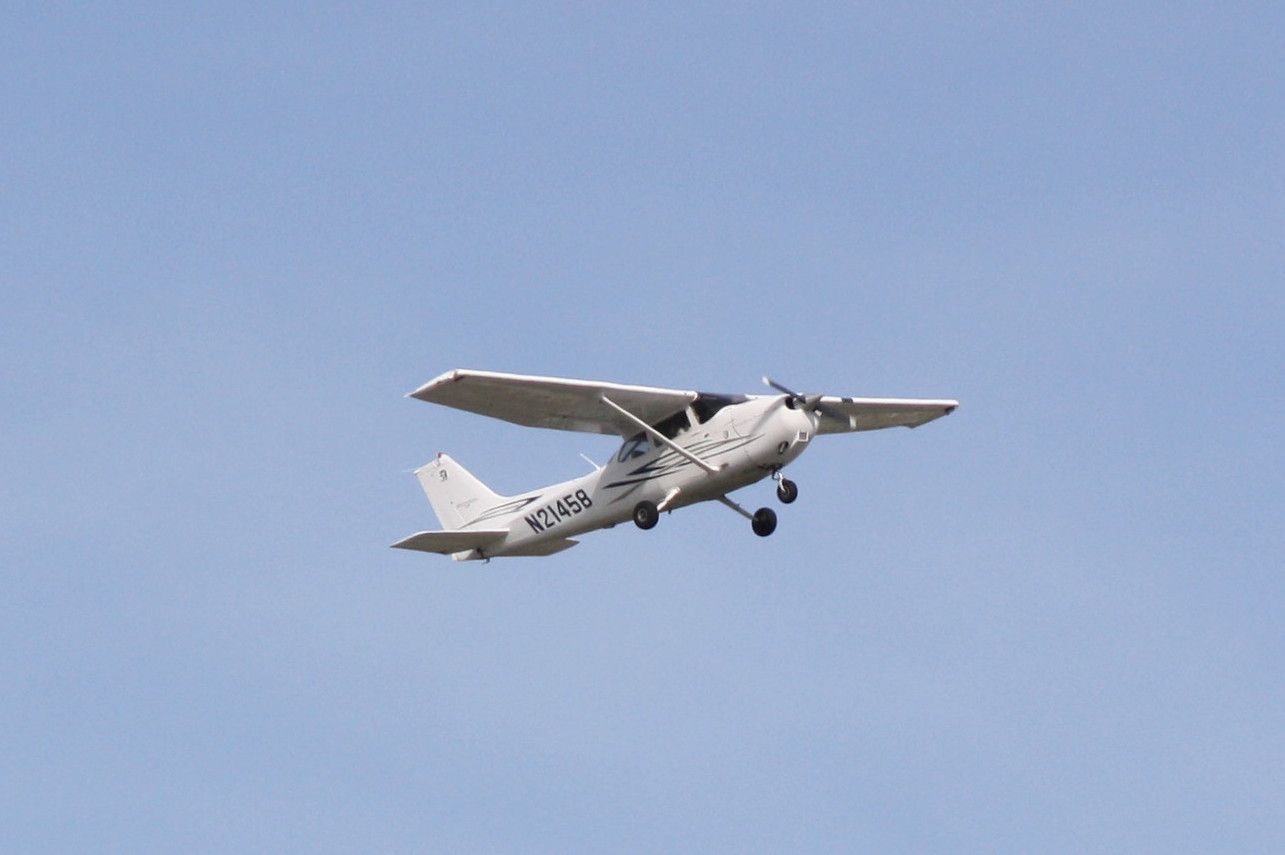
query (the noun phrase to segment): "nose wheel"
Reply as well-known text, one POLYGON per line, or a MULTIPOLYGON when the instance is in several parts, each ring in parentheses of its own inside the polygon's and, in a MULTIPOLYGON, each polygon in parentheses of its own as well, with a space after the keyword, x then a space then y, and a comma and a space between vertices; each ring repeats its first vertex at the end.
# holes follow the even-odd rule
POLYGON ((780 469, 778 468, 772 472, 772 477, 777 483, 776 493, 779 500, 784 504, 789 504, 794 502, 798 496, 798 488, 796 483, 784 477, 780 469))
POLYGON ((785 478, 780 478, 776 490, 778 499, 784 504, 791 504, 798 498, 798 488, 795 482, 785 478))

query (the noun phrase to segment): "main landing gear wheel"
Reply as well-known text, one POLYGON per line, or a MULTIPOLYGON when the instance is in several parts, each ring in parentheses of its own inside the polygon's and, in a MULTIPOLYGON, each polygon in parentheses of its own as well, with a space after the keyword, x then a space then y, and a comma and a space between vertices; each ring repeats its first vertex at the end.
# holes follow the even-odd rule
POLYGON ((775 531, 777 524, 777 517, 774 511, 769 508, 764 507, 759 509, 753 514, 752 521, 752 528, 755 534, 761 537, 767 537, 775 531))
POLYGON ((782 478, 778 484, 776 491, 778 498, 782 503, 787 504, 793 503, 798 496, 798 488, 794 481, 782 478))
POLYGON ((640 529, 648 530, 656 526, 659 519, 659 512, 655 503, 647 500, 642 500, 636 505, 633 511, 633 519, 635 523, 640 529))

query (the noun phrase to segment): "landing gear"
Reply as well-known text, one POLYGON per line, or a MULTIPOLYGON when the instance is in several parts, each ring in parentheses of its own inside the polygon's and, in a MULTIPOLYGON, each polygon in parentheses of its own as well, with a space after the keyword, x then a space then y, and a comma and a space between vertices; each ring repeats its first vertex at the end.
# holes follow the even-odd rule
POLYGON ((784 504, 789 504, 795 501, 798 496, 798 488, 795 482, 784 478, 780 478, 776 491, 778 499, 784 504))
POLYGON ((772 477, 777 483, 777 487, 776 491, 778 499, 784 504, 789 504, 795 501, 798 496, 798 487, 794 482, 784 477, 779 467, 773 470, 772 477))
POLYGON ((656 526, 659 519, 659 511, 656 504, 647 500, 643 500, 636 505, 633 511, 633 520, 640 529, 647 530, 651 529, 656 526))
POLYGON ((757 536, 764 537, 768 536, 774 532, 777 526, 777 515, 772 509, 765 507, 759 509, 752 514, 743 507, 726 496, 720 496, 717 500, 751 521, 752 529, 757 536))
POLYGON ((770 535, 775 531, 777 524, 777 517, 774 511, 769 508, 764 507, 756 511, 751 518, 752 524, 752 528, 755 534, 761 537, 765 537, 770 535))

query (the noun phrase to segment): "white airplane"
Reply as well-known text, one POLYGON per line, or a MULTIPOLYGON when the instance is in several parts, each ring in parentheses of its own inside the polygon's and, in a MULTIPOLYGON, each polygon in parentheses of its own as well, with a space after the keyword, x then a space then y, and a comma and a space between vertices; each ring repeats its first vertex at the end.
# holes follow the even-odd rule
POLYGON ((951 413, 959 405, 955 400, 858 398, 799 394, 764 377, 762 381, 780 393, 773 395, 731 395, 457 369, 440 375, 407 396, 528 426, 623 436, 625 441, 606 466, 595 465, 594 473, 515 496, 499 496, 445 453, 414 471, 445 531, 421 531, 391 545, 397 548, 452 555, 455 560, 487 560, 499 556, 548 556, 578 544, 574 537, 632 519, 640 529, 653 529, 661 513, 706 500, 718 501, 750 520, 755 534, 768 537, 778 525, 775 512, 765 506, 752 513, 728 497, 731 492, 771 476, 777 483, 777 497, 786 505, 797 499, 798 486, 782 476, 782 469, 806 450, 816 435, 903 426, 912 428, 951 413))

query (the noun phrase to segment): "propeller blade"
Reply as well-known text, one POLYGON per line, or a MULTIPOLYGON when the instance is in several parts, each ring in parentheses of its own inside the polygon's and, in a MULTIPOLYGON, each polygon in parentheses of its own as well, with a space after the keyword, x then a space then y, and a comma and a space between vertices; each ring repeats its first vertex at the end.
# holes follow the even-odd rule
POLYGON ((762 380, 764 384, 787 396, 787 401, 786 405, 792 408, 822 413, 825 409, 821 405, 822 395, 804 395, 776 382, 767 376, 763 376, 762 380))
POLYGON ((774 381, 767 376, 763 376, 762 381, 765 385, 774 389, 793 398, 800 398, 803 397, 793 390, 785 386, 774 381))

